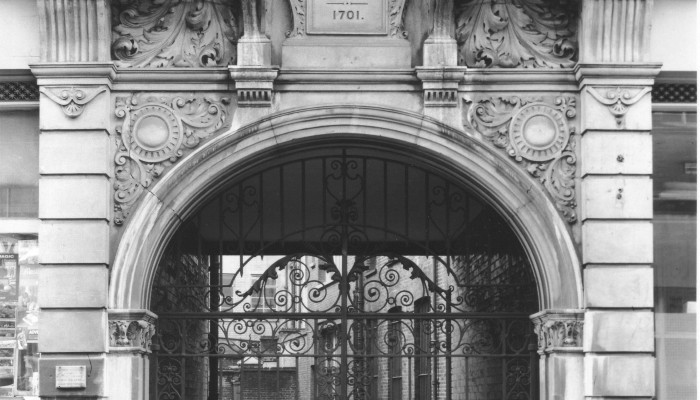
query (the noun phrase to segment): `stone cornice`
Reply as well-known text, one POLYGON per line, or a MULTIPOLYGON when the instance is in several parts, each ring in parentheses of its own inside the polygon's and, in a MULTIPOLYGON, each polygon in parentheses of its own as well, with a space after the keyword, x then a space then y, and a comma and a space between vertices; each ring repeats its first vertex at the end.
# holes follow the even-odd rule
POLYGON ((59 86, 96 85, 106 85, 111 89, 113 83, 117 76, 117 71, 113 63, 48 63, 34 64, 30 65, 31 71, 37 79, 38 86, 54 85, 59 86))
POLYGON ((612 81, 617 85, 645 85, 649 86, 653 85, 654 79, 661 71, 662 63, 578 63, 574 69, 576 79, 580 87, 587 85, 604 84, 608 84, 612 81))

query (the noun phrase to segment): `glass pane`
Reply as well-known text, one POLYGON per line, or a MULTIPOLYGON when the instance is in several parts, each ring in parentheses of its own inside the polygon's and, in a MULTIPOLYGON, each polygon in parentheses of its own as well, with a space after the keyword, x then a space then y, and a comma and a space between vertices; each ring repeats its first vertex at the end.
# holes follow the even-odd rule
POLYGON ((0 171, 0 218, 29 218, 38 216, 39 142, 38 111, 2 111, 0 115, 0 158, 3 162, 0 171))

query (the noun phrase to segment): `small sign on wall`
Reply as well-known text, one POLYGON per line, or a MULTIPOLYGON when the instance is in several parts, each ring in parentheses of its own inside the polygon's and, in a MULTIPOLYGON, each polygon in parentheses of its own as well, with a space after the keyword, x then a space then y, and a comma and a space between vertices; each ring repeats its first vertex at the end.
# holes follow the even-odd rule
POLYGON ((346 35, 384 35, 388 34, 387 25, 387 0, 307 0, 308 18, 307 34, 346 35))
POLYGON ((86 389, 86 366, 56 366, 56 389, 86 389))

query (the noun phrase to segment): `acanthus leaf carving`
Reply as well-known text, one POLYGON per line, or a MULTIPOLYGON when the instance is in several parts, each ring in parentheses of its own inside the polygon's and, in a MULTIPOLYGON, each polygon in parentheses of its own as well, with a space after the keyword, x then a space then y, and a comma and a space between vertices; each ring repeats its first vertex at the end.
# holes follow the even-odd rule
POLYGON ((464 126, 466 131, 482 136, 498 148, 502 149, 536 179, 541 183, 566 221, 572 223, 577 221, 575 180, 576 162, 574 127, 570 123, 576 116, 576 101, 574 97, 566 96, 556 97, 551 103, 545 102, 543 97, 531 97, 504 96, 479 98, 474 100, 467 98, 463 99, 467 105, 464 126))
POLYGON ((108 323, 110 351, 115 351, 131 349, 144 352, 149 352, 151 348, 152 340, 156 330, 155 325, 155 317, 149 314, 142 314, 128 319, 129 315, 122 319, 110 319, 108 323))
POLYGON ((223 66, 236 63, 236 44, 241 35, 242 26, 239 22, 240 17, 234 12, 233 3, 219 2, 167 0, 114 0, 112 4, 113 25, 112 46, 113 57, 117 60, 115 64, 120 67, 200 67, 223 66))
POLYGON ((306 35, 306 0, 290 0, 290 4, 292 9, 293 23, 294 25, 291 31, 287 32, 286 36, 290 38, 297 37, 302 37, 306 35))
POLYGON ((70 118, 77 118, 82 114, 86 105, 96 97, 107 90, 106 87, 88 88, 89 87, 73 88, 50 88, 45 86, 40 88, 40 92, 44 94, 55 103, 62 107, 64 114, 70 118))
POLYGON ((536 315, 533 319, 534 327, 534 331, 537 335, 538 339, 538 351, 542 354, 546 352, 574 350, 581 350, 583 345, 583 314, 579 312, 563 312, 561 313, 545 311, 536 315))
POLYGON ((564 2, 556 0, 464 0, 456 8, 457 23, 456 36, 459 48, 460 64, 475 68, 499 67, 504 68, 524 67, 529 68, 566 68, 575 66, 577 58, 577 9, 574 2, 564 2))
POLYGON ((123 119, 122 127, 117 128, 117 152, 115 156, 115 168, 114 195, 115 207, 114 224, 119 225, 123 224, 133 205, 147 188, 182 157, 201 143, 225 129, 231 123, 231 113, 228 109, 230 98, 217 95, 200 97, 194 96, 160 96, 149 94, 137 94, 129 97, 117 97, 115 113, 118 119, 123 119))
POLYGON ((405 39, 409 36, 404 29, 404 18, 405 6, 406 0, 390 0, 389 17, 389 36, 391 37, 405 39))
POLYGON ((605 88, 588 87, 587 90, 598 102, 608 107, 609 111, 614 117, 619 128, 623 128, 625 123, 625 117, 630 108, 640 100, 647 94, 651 92, 652 88, 650 87, 641 88, 634 94, 629 90, 621 87, 605 88))

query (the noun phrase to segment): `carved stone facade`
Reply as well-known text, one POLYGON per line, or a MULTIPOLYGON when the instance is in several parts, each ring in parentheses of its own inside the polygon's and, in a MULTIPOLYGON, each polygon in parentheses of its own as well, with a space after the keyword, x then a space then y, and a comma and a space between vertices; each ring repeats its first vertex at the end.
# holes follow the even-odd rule
POLYGON ((173 0, 160 1, 154 0, 138 1, 121 0, 112 2, 113 29, 111 50, 117 66, 138 68, 147 67, 202 67, 225 66, 236 63, 236 43, 242 35, 242 25, 239 14, 234 9, 234 2, 196 2, 173 0))
POLYGON ((504 95, 497 97, 491 96, 465 97, 464 130, 481 135, 495 146, 503 150, 543 185, 566 220, 571 223, 577 222, 575 181, 576 171, 576 146, 574 122, 576 115, 576 97, 568 95, 557 96, 546 100, 542 97, 525 97, 504 95))
POLYGON ((151 347, 152 339, 155 334, 155 329, 156 315, 146 310, 138 311, 112 311, 109 315, 109 340, 110 352, 143 352, 147 353, 151 351, 151 347))
MULTIPOLYGON (((606 277, 619 276, 621 286, 640 293, 653 293, 651 150, 651 90, 659 65, 649 63, 647 25, 652 0, 381 0, 380 34, 359 17, 339 31, 310 29, 315 17, 334 25, 344 4, 315 0, 39 0, 45 49, 41 64, 32 67, 39 88, 0 81, 0 100, 39 100, 41 107, 41 271, 59 274, 74 296, 59 295, 46 277, 40 285, 48 294, 41 306, 47 321, 79 321, 90 335, 76 335, 73 326, 42 330, 41 398, 63 397, 144 400, 150 397, 148 355, 157 317, 149 312, 150 292, 160 257, 182 222, 229 178, 244 171, 266 168, 268 161, 295 156, 298 149, 321 153, 339 144, 415 158, 451 179, 461 180, 481 202, 495 209, 513 231, 534 269, 541 311, 531 317, 538 342, 541 388, 540 399, 652 398, 653 386, 630 387, 626 382, 654 382, 653 324, 637 331, 614 320, 619 315, 632 321, 653 315, 653 297, 621 301, 606 277), (94 381, 75 393, 56 388, 55 365, 90 365, 99 354, 94 381), (593 333, 612 327, 628 335, 651 335, 652 341, 628 342, 593 333), (51 207, 56 198, 65 206, 51 207)), ((695 89, 664 87, 657 96, 694 100, 695 89)), ((264 229, 279 222, 271 210, 264 229)))
POLYGON ((534 331, 538 339, 538 352, 542 354, 556 352, 583 352, 583 310, 548 310, 531 316, 534 326, 534 331))
POLYGON ((144 191, 150 186, 177 161, 203 142, 223 131, 230 125, 232 113, 231 99, 228 95, 214 94, 167 94, 139 93, 117 98, 115 113, 118 119, 123 120, 121 127, 117 128, 115 164, 115 209, 114 224, 122 225, 129 214, 130 209, 144 191))

